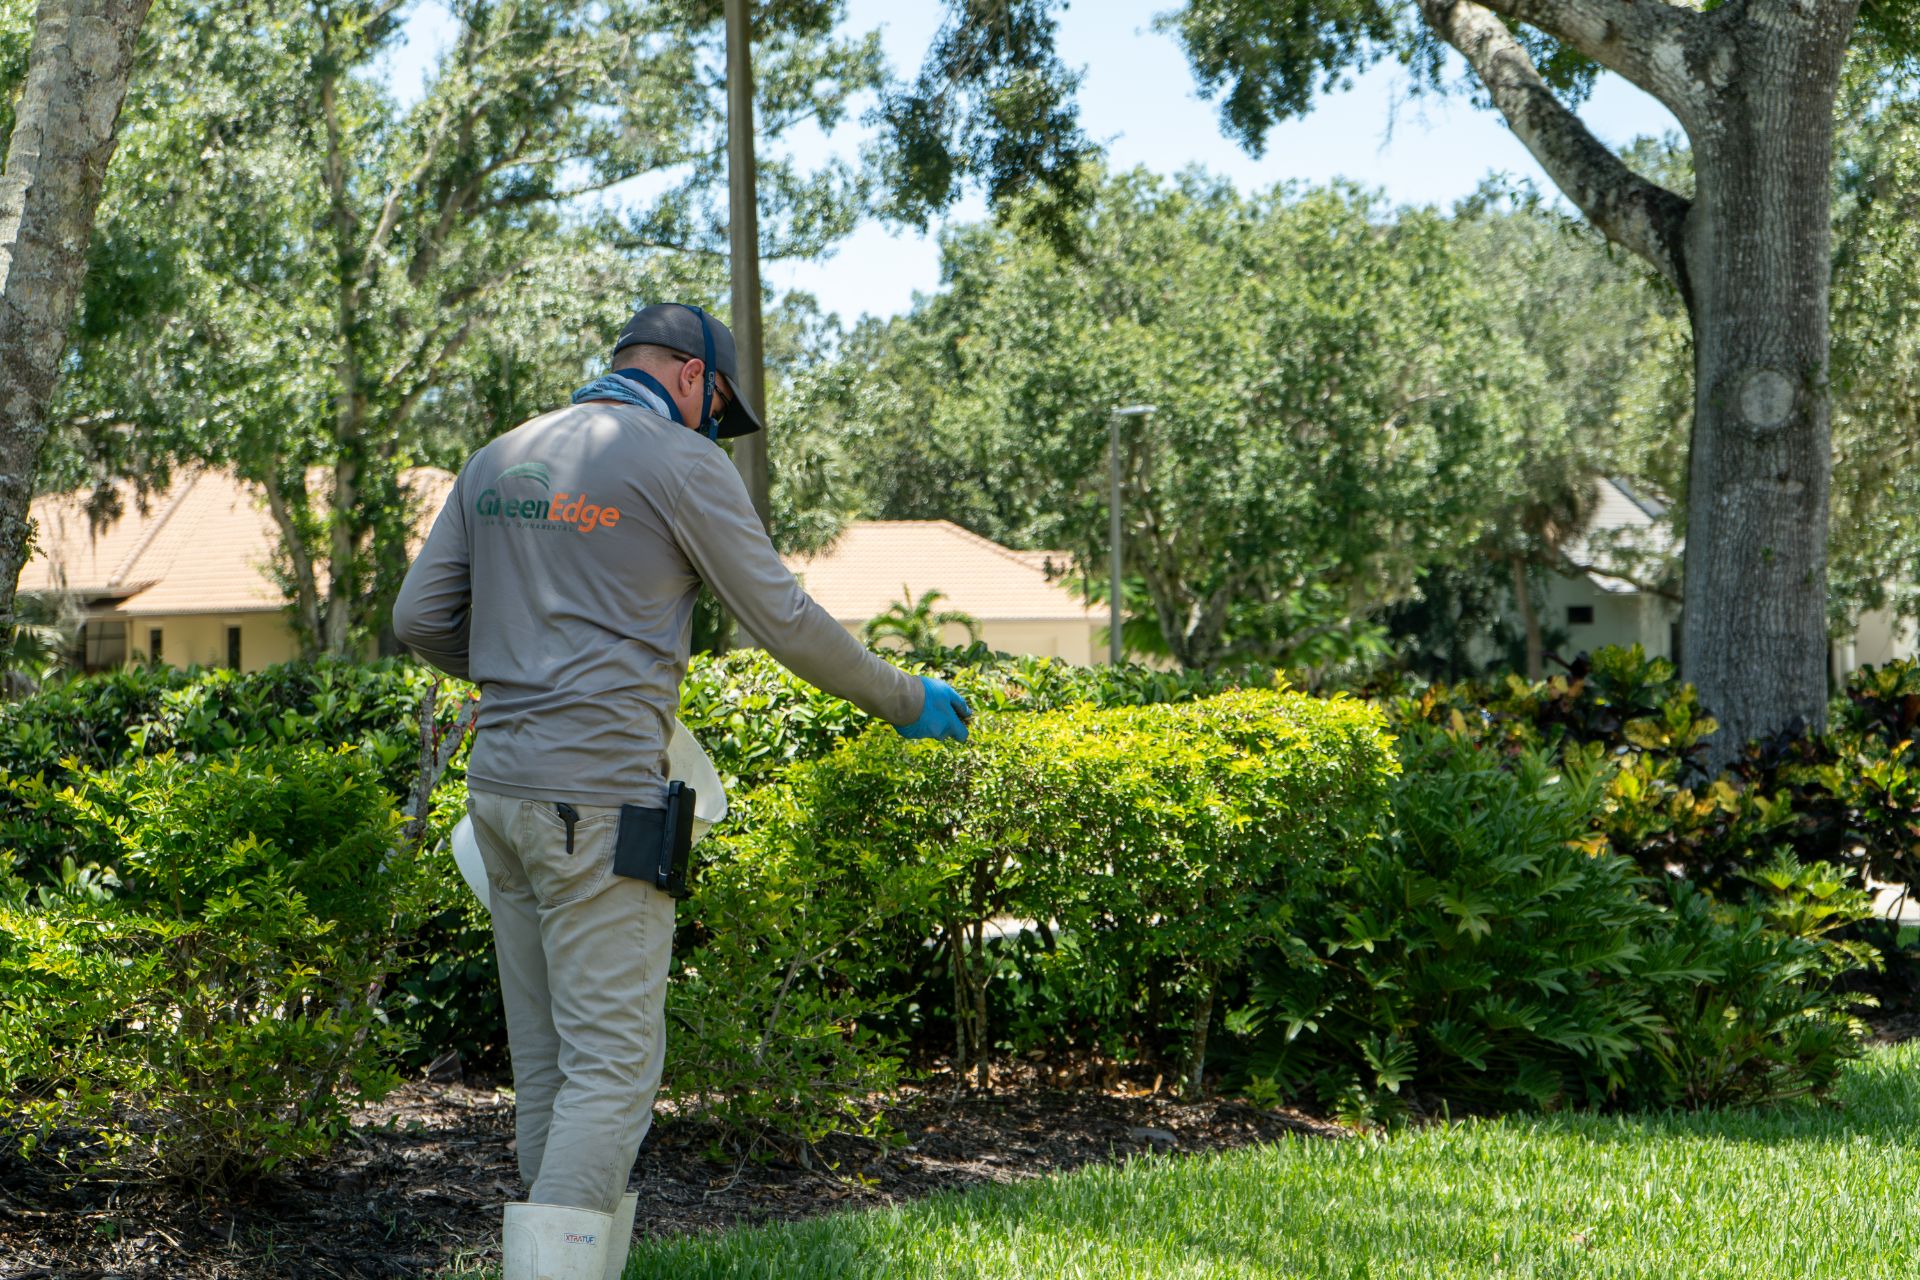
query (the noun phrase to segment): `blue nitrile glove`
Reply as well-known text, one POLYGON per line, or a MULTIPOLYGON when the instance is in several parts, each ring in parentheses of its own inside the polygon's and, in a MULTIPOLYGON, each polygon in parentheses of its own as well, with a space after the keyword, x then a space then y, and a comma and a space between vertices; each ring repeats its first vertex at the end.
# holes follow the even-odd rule
POLYGON ((965 700, 950 684, 938 679, 922 675, 921 680, 925 689, 925 700, 922 713, 913 723, 895 726, 900 735, 909 739, 945 739, 966 741, 972 712, 965 700))

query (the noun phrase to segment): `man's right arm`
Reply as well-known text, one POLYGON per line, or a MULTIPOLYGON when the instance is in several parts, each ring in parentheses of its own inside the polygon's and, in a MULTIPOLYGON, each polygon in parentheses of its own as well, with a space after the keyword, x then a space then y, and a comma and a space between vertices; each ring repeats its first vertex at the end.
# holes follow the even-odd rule
POLYGON ((673 511, 674 537, 698 574, 753 638, 787 668, 811 684, 897 726, 911 725, 921 717, 927 695, 923 682, 874 655, 807 595, 773 548, 739 476, 723 453, 715 451, 694 467, 673 511))
POLYGON ((397 639, 429 664, 450 675, 467 679, 472 595, 470 550, 462 496, 465 473, 462 469, 421 551, 410 566, 394 606, 391 623, 397 639))

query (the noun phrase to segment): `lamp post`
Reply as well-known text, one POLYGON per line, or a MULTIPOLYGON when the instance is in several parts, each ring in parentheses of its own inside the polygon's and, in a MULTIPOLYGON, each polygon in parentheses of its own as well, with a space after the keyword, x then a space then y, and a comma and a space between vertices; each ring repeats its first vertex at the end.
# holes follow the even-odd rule
POLYGON ((1111 665, 1119 665, 1123 660, 1122 629, 1122 577, 1123 555, 1122 494, 1120 459, 1120 423, 1123 418, 1145 418, 1157 411, 1157 406, 1144 404, 1112 408, 1110 416, 1110 590, 1109 658, 1111 665))

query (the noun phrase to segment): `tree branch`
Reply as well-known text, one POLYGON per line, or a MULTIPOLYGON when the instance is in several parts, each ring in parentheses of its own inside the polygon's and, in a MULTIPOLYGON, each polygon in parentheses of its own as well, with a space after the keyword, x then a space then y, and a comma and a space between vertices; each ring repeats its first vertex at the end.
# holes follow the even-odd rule
MULTIPOLYGON (((1528 53, 1496 14, 1473 0, 1419 0, 1426 23, 1468 60, 1516 135, 1569 198, 1604 235, 1651 263, 1686 296, 1690 296, 1683 257, 1682 229, 1691 202, 1635 173, 1591 133, 1577 115, 1562 103, 1542 77, 1528 53)), ((1531 0, 1497 0, 1502 3, 1525 4, 1531 0)))
POLYGON ((1718 38, 1699 12, 1659 0, 1479 0, 1486 8, 1507 19, 1524 23, 1557 39, 1637 85, 1682 116, 1701 101, 1704 86, 1700 75, 1689 66, 1689 46, 1718 38))
POLYGON ((1626 583, 1640 591, 1678 604, 1684 601, 1681 593, 1620 567, 1579 562, 1562 550, 1557 555, 1538 562, 1545 569, 1570 576, 1584 576, 1592 574, 1613 578, 1626 583))

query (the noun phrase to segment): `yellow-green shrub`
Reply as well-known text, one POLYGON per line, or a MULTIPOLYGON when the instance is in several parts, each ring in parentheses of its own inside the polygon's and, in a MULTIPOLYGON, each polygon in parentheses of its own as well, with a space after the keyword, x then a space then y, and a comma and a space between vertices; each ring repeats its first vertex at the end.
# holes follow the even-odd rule
POLYGON ((1160 984, 1186 1002, 1192 1033, 1185 1048, 1193 1070, 1201 1067, 1215 984, 1254 941, 1286 923, 1289 899, 1312 884, 1347 840, 1365 838, 1396 767, 1380 715, 1362 703, 1276 691, 1244 691, 1178 706, 981 714, 968 745, 906 743, 887 730, 870 732, 752 796, 746 819, 706 848, 709 862, 690 906, 702 929, 671 992, 670 1087, 730 1120, 779 1121, 792 1131, 827 1122, 836 1087, 889 1078, 899 1048, 878 1030, 926 1031, 914 1010, 948 999, 959 1067, 984 1071, 987 1050, 985 922, 1000 916, 1045 923, 1126 987, 1160 984), (945 957, 947 991, 919 990, 901 977, 921 970, 928 943, 945 957))

